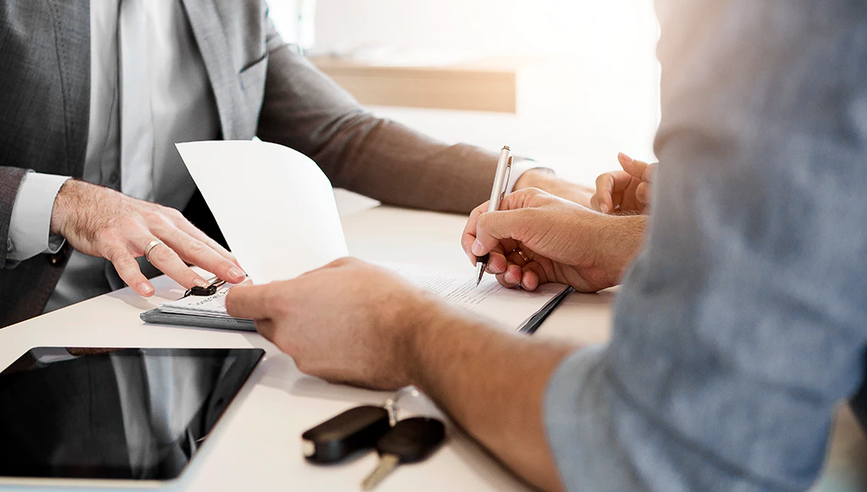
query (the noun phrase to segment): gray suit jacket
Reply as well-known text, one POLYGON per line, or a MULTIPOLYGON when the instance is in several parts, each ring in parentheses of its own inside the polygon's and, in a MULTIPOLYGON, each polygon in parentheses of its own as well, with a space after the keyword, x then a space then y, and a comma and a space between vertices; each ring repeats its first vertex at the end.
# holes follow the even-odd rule
MULTIPOLYGON (((284 44, 269 18, 265 0, 182 0, 203 58, 217 104, 223 139, 259 138, 291 147, 313 158, 337 187, 343 187, 394 205, 464 213, 487 198, 497 156, 467 145, 448 146, 423 136, 399 124, 373 116, 362 109, 352 97, 284 44)), ((0 168, 0 245, 7 245, 11 211, 20 183, 27 170, 78 177, 82 176, 87 142, 90 89, 90 49, 89 2, 85 0, 8 0, 0 4, 0 168)), ((68 249, 57 255, 40 255, 11 268, 6 267, 7 247, 0 247, 0 327, 40 314, 54 287, 69 253, 68 249)))

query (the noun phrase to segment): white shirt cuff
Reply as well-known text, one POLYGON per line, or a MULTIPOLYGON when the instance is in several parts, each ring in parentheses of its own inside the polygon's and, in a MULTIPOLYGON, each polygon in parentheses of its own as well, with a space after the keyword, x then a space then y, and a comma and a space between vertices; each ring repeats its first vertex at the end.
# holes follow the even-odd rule
POLYGON ((63 240, 59 236, 49 237, 51 218, 55 199, 61 187, 70 177, 51 175, 31 172, 26 174, 19 188, 18 194, 13 206, 7 244, 7 261, 23 261, 42 253, 53 253, 58 251, 63 244, 63 240))
POLYGON ((525 172, 535 169, 544 169, 551 172, 553 175, 553 170, 540 165, 535 161, 527 159, 517 160, 512 164, 512 169, 506 189, 506 193, 512 193, 516 183, 525 172))

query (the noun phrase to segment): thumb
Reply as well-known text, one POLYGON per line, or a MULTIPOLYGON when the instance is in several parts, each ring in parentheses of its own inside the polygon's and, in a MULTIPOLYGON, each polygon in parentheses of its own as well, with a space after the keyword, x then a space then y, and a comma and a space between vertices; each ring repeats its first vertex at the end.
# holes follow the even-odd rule
POLYGON ((642 161, 636 160, 623 153, 618 153, 618 160, 624 170, 630 175, 639 180, 643 180, 645 172, 650 165, 642 161))
POLYGON ((647 165, 642 176, 642 182, 652 183, 656 164, 651 163, 647 165))
POLYGON ((227 294, 225 301, 228 315, 239 318, 258 319, 270 318, 271 314, 270 310, 271 304, 269 297, 274 286, 269 284, 267 285, 254 285, 245 283, 231 288, 227 294))
POLYGON ((478 218, 476 237, 472 247, 472 252, 477 256, 482 256, 490 252, 500 244, 501 240, 510 239, 521 241, 524 234, 527 229, 527 209, 496 211, 483 214, 478 218))

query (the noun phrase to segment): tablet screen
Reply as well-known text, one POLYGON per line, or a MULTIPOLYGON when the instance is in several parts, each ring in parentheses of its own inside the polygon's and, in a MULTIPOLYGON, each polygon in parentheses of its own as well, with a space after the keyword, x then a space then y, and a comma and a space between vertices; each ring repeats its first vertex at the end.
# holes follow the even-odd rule
POLYGON ((190 461, 264 354, 261 349, 130 349, 34 348, 0 374, 0 476, 9 477, 165 480, 176 478, 190 461))

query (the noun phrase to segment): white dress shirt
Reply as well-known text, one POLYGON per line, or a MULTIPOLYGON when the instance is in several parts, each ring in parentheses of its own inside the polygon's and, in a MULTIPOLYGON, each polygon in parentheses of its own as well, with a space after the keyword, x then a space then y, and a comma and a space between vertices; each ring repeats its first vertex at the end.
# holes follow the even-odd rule
MULTIPOLYGON (((121 165, 120 92, 124 83, 150 83, 152 125, 154 136, 152 172, 154 201, 171 207, 184 208, 196 188, 173 144, 177 142, 217 139, 220 135, 219 119, 206 70, 180 0, 102 0, 91 2, 91 93, 89 130, 83 179, 121 191, 121 165), (118 17, 120 1, 141 1, 145 11, 146 53, 119 54, 118 17), (149 81, 119 80, 119 56, 147 57, 150 64, 149 81)), ((54 199, 66 177, 28 172, 14 204, 9 236, 15 247, 10 260, 21 261, 44 252, 56 250, 58 243, 49 244, 49 228, 54 199)), ((74 252, 46 309, 55 309, 109 291, 112 286, 106 277, 115 273, 105 260, 74 252)))

